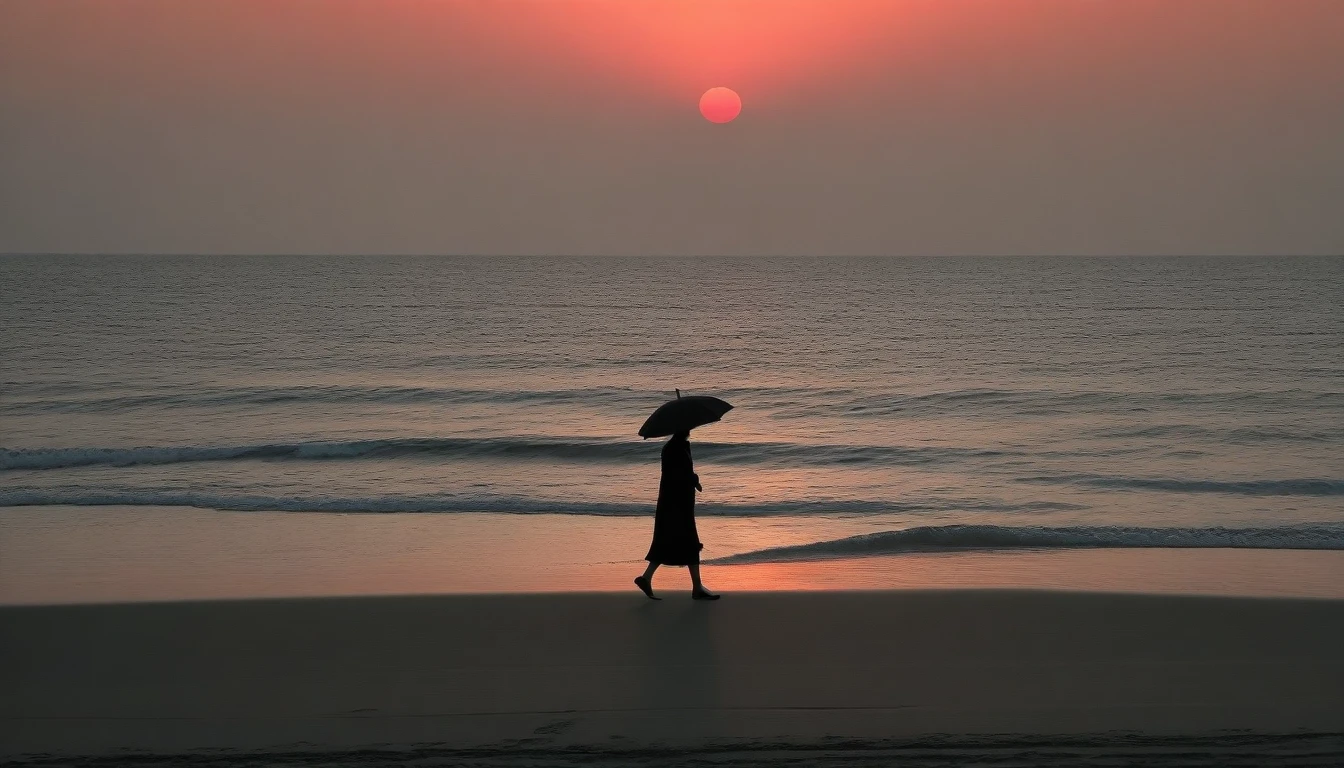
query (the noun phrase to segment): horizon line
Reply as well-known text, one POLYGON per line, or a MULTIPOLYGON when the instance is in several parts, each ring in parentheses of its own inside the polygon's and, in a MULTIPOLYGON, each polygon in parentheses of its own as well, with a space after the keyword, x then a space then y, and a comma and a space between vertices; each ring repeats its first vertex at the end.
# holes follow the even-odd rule
POLYGON ((624 254, 610 253, 507 253, 359 252, 328 253, 314 252, 184 252, 163 251, 143 252, 120 251, 112 252, 77 251, 0 251, 0 258, 25 257, 182 257, 269 258, 504 258, 512 259, 577 258, 646 259, 881 259, 992 258, 1344 258, 1344 251, 1335 253, 1032 253, 876 254, 872 253, 838 254, 729 254, 681 253, 624 254))

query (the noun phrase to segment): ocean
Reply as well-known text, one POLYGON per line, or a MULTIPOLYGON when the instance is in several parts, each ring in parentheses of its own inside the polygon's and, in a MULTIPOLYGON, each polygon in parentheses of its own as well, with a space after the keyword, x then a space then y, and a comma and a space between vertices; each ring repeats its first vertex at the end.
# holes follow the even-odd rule
POLYGON ((695 430, 691 444, 704 485, 697 515, 760 531, 728 548, 707 540, 705 557, 730 562, 808 560, 946 550, 1192 547, 1340 550, 1344 536, 1344 258, 893 258, 851 259, 10 256, 0 266, 0 518, 33 507, 194 508, 216 514, 249 513, 650 518, 657 489, 659 443, 635 435, 645 416, 675 393, 718 395, 736 406, 721 422, 695 430))

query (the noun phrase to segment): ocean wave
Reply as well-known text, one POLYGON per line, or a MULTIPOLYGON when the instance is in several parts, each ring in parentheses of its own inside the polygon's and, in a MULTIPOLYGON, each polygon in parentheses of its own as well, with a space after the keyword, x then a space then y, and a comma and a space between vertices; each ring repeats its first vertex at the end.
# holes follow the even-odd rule
MULTIPOLYGON (((130 447, 0 449, 0 470, 41 470, 96 466, 117 467, 240 460, 307 461, 424 456, 437 458, 638 463, 656 462, 661 443, 589 438, 500 437, 496 438, 397 438, 350 441, 316 441, 227 446, 130 447)), ((718 443, 697 441, 695 449, 698 458, 729 464, 822 465, 879 464, 895 466, 918 466, 1009 455, 999 450, 962 448, 914 448, 887 446, 813 445, 793 443, 718 443)))
POLYGON ((1146 424, 1126 427, 1116 427, 1097 430, 1094 436, 1109 439, 1160 439, 1203 440, 1227 444, 1244 445, 1256 445, 1271 442, 1339 443, 1339 434, 1325 430, 1307 429, 1294 429, 1270 426, 1252 427, 1213 427, 1190 424, 1146 424))
MULTIPOLYGON (((278 496, 242 493, 204 493, 167 489, 93 489, 77 488, 19 488, 0 490, 0 507, 33 506, 177 506, 232 511, 328 512, 357 513, 461 513, 465 512, 613 516, 647 516, 653 513, 653 502, 573 501, 482 493, 446 493, 423 495, 388 495, 361 497, 312 496, 278 496)), ((805 501, 782 501, 752 504, 697 503, 698 516, 752 517, 828 515, 913 514, 953 510, 989 512, 1007 512, 1075 510, 1077 505, 1055 502, 1030 502, 1023 504, 1004 504, 977 500, 927 503, 907 503, 865 500, 820 499, 805 501)))
POLYGON ((527 440, 507 438, 394 438, 356 441, 321 441, 225 446, 181 446, 171 447, 8 449, 0 451, 0 470, 60 469, 93 466, 130 466, 244 460, 277 460, 308 461, 400 457, 417 455, 468 458, 506 457, 593 460, 619 460, 650 455, 652 446, 592 440, 527 440))
POLYGON ((1344 525, 1311 525, 1247 528, 1205 527, 1196 528, 1093 526, 1061 527, 1014 527, 991 525, 942 525, 872 533, 836 540, 758 550, 710 561, 723 564, 797 561, 926 552, 990 550, 1125 548, 1212 548, 1344 550, 1344 525))
POLYGON ((1333 496, 1344 495, 1344 480, 1320 478, 1264 479, 1228 481, 1174 478, 1091 475, 1042 475, 1016 478, 1019 483, 1070 484, 1113 490, 1158 491, 1180 493, 1214 493, 1249 496, 1333 496))
MULTIPOLYGON (((632 410, 651 409, 666 399, 669 393, 618 387, 595 387, 548 390, 517 390, 411 386, 371 386, 349 385, 173 388, 108 395, 102 389, 94 391, 75 386, 44 385, 12 388, 25 393, 27 397, 0 399, 0 408, 19 412, 91 412, 116 411, 133 408, 215 407, 284 405, 432 404, 445 405, 495 404, 500 405, 585 405, 601 407, 629 406, 632 410)), ((717 396, 769 403, 789 402, 802 398, 842 398, 854 396, 854 390, 783 387, 748 387, 714 390, 717 396)))
POLYGON ((582 403, 609 405, 626 402, 644 404, 658 401, 659 394, 612 387, 535 391, 528 391, 400 386, 325 385, 230 388, 208 387, 197 389, 174 389, 104 396, 90 395, 84 391, 54 391, 46 396, 5 402, 5 409, 23 411, 62 411, 85 412, 114 411, 132 408, 181 407, 214 407, 301 404, 405 404, 432 403, 448 405, 491 403, 510 405, 533 403, 569 404, 582 403))
POLYGON ((967 414, 1019 416, 1055 415, 1082 411, 1092 415, 1098 412, 1127 413, 1169 409, 1187 410, 1239 408, 1253 410, 1266 409, 1339 408, 1344 405, 1344 393, 1297 390, 1254 392, 1145 392, 964 389, 925 393, 877 393, 822 402, 802 403, 782 411, 780 415, 801 417, 816 416, 862 417, 867 418, 967 414))
MULTIPOLYGON (((873 418, 940 415, 1027 416, 1087 412, 1127 413, 1160 410, 1226 410, 1338 409, 1344 407, 1344 393, 1304 390, 1197 392, 1145 392, 971 388, 929 392, 861 392, 852 388, 779 386, 773 387, 733 387, 714 391, 715 395, 765 411, 780 419, 820 417, 873 418)), ((584 406, 640 412, 661 402, 669 393, 622 387, 594 387, 545 390, 520 390, 402 385, 371 386, 350 384, 235 387, 204 386, 143 389, 132 387, 109 395, 106 386, 97 388, 58 382, 38 384, 14 382, 6 386, 0 407, 9 412, 111 412, 139 408, 210 408, 321 405, 537 405, 584 406)), ((1309 431, 1300 436, 1288 431, 1289 439, 1322 439, 1322 433, 1309 431)))
POLYGON ((519 497, 461 494, 417 495, 390 495, 363 497, 303 496, 280 496, 152 490, 98 491, 55 489, 19 489, 0 491, 0 507, 37 506, 147 506, 190 507, 227 511, 329 512, 370 513, 448 513, 473 512, 534 514, 551 513, 608 516, 628 516, 652 513, 652 504, 596 502, 570 502, 519 497))

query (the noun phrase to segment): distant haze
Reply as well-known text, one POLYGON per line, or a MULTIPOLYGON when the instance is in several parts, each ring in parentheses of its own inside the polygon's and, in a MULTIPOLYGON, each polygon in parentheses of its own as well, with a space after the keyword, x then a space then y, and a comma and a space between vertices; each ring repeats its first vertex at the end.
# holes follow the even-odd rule
POLYGON ((1344 254, 1344 0, 0 0, 0 252, 602 254, 1344 254), (743 96, 743 113, 730 124, 712 125, 698 113, 698 97, 712 86, 730 86, 743 96))

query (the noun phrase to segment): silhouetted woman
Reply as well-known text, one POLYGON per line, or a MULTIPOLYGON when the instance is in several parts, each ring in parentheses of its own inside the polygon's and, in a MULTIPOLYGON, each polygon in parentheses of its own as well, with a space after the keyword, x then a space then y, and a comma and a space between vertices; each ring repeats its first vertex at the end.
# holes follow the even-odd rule
POLYGON ((703 546, 699 540, 694 515, 695 493, 702 489, 694 469, 689 443, 689 431, 681 431, 671 437, 662 450, 662 472, 656 509, 653 540, 645 559, 650 563, 643 575, 633 580, 649 598, 657 600, 652 591, 652 578, 659 565, 688 566, 693 584, 692 599, 715 600, 720 596, 705 589, 702 583, 699 570, 699 556, 703 546))

